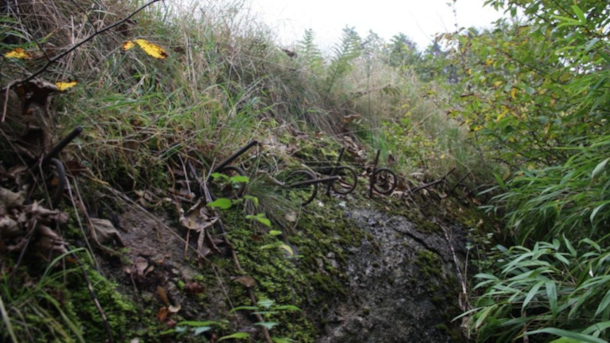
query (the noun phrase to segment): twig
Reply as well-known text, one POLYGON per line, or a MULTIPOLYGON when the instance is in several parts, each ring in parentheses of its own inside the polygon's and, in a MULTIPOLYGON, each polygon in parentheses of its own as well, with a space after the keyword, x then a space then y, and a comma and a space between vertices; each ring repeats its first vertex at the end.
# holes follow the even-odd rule
POLYGON ((127 16, 122 19, 107 26, 98 31, 95 32, 78 43, 74 45, 67 50, 52 58, 42 67, 28 77, 22 80, 14 81, 10 84, 2 88, 2 92, 13 87, 18 84, 22 84, 32 80, 43 73, 52 65, 56 62, 91 40, 98 35, 103 33, 127 21, 144 9, 149 6, 153 4, 163 0, 151 0, 151 1, 143 5, 127 16))

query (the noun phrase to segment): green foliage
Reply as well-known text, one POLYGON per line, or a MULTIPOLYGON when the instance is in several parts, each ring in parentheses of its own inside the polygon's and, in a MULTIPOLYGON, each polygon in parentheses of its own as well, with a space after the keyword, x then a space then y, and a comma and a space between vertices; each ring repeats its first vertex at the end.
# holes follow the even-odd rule
POLYGON ((482 273, 475 276, 479 281, 475 288, 485 290, 484 294, 476 300, 474 314, 470 319, 471 327, 478 332, 478 341, 511 342, 523 333, 538 341, 544 341, 545 333, 587 342, 602 342, 610 337, 610 331, 607 331, 610 313, 610 270, 607 265, 607 261, 610 256, 610 250, 591 240, 584 239, 573 245, 568 239, 555 239, 551 242, 537 242, 532 249, 521 246, 514 246, 509 249, 499 246, 501 253, 494 274, 482 273))
POLYGON ((504 165, 507 171, 497 176, 498 186, 489 190, 495 192, 494 202, 486 209, 504 214, 508 224, 507 237, 519 244, 503 252, 493 267, 476 277, 482 280, 476 287, 483 291, 470 318, 471 329, 478 333, 478 341, 511 342, 524 335, 535 341, 576 341, 599 342, 609 337, 606 328, 608 313, 606 294, 609 290, 606 261, 609 252, 604 246, 609 216, 607 212, 609 179, 606 164, 610 155, 607 114, 610 103, 610 93, 605 85, 610 76, 608 29, 610 5, 604 1, 489 0, 485 3, 505 11, 513 20, 498 20, 495 29, 481 32, 473 29, 449 36, 453 64, 459 66, 460 83, 454 94, 455 105, 450 114, 469 128, 484 154, 504 165))

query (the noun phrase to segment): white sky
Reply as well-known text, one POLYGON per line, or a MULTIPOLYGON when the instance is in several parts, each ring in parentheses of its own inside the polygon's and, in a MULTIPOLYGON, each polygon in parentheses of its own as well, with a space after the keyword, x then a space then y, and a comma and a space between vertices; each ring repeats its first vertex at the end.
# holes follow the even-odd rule
MULTIPOLYGON (((363 38, 371 29, 387 41, 396 34, 402 32, 416 42, 420 51, 429 45, 436 33, 454 31, 456 20, 452 7, 447 5, 452 0, 350 0, 247 0, 255 14, 276 31, 280 44, 290 46, 303 37, 304 29, 312 28, 316 35, 316 42, 323 50, 338 42, 343 28, 352 25, 363 38)), ((502 14, 488 7, 483 8, 483 0, 456 0, 457 24, 461 27, 489 27, 491 22, 499 18, 502 14)))

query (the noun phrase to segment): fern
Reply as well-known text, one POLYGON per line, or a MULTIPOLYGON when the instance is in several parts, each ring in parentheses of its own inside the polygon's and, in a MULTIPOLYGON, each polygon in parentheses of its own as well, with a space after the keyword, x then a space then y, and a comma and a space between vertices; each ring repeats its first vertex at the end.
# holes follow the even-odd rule
POLYGON ((304 35, 303 40, 298 42, 298 49, 300 58, 303 64, 306 65, 311 73, 317 76, 323 74, 324 70, 324 60, 320 51, 314 41, 315 35, 312 29, 307 29, 304 35))
POLYGON ((328 70, 328 75, 326 79, 326 87, 325 94, 329 95, 338 79, 346 75, 353 67, 353 63, 361 54, 363 49, 362 46, 362 42, 360 37, 353 28, 347 27, 343 29, 343 35, 340 43, 333 48, 334 55, 331 60, 328 70))

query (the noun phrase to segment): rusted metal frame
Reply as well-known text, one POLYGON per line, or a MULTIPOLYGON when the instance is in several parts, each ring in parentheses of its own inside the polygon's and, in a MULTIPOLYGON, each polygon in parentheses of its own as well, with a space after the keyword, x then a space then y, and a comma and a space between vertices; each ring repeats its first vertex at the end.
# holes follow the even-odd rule
POLYGON ((224 168, 231 163, 236 159, 243 154, 248 150, 254 146, 259 144, 259 142, 255 140, 250 141, 248 144, 241 148, 226 159, 216 166, 213 170, 213 172, 219 172, 224 168))
POLYGON ((304 186, 313 184, 326 183, 326 182, 330 184, 335 181, 339 179, 339 177, 337 176, 330 176, 330 177, 311 179, 313 180, 307 180, 294 183, 285 186, 289 188, 294 188, 300 186, 304 186))
POLYGON ((455 171, 455 168, 451 168, 451 170, 447 172, 444 176, 437 180, 432 181, 432 182, 424 184, 408 190, 404 192, 400 200, 404 199, 405 195, 409 194, 409 195, 413 196, 418 192, 424 189, 428 188, 433 187, 441 183, 445 182, 445 181, 449 175, 455 171))
MULTIPOLYGON (((343 147, 340 151, 339 155, 336 162, 334 164, 330 174, 331 177, 334 176, 341 162, 342 158, 344 154, 345 148, 343 147)), ((328 182, 327 186, 327 190, 326 195, 329 196, 330 196, 331 189, 334 181, 330 181, 332 182, 328 182)))
POLYGON ((368 195, 370 199, 371 197, 372 199, 374 186, 376 179, 375 175, 379 159, 380 154, 380 150, 377 150, 376 156, 373 165, 369 180, 369 191, 368 195))
POLYGON ((469 172, 459 180, 451 189, 447 194, 452 194, 459 185, 470 175, 471 175, 472 172, 469 172))

